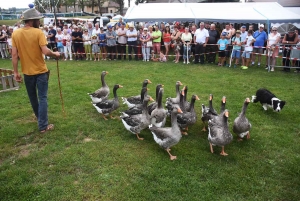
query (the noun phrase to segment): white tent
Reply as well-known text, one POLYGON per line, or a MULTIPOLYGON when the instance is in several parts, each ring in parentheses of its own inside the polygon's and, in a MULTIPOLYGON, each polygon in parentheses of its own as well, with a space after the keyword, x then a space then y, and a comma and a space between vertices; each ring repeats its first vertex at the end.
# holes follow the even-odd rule
POLYGON ((129 8, 124 18, 128 21, 196 21, 194 22, 205 21, 229 22, 250 23, 264 23, 268 24, 272 23, 281 22, 291 23, 296 22, 300 22, 300 15, 290 11, 274 1, 269 3, 151 3, 135 5, 129 8))

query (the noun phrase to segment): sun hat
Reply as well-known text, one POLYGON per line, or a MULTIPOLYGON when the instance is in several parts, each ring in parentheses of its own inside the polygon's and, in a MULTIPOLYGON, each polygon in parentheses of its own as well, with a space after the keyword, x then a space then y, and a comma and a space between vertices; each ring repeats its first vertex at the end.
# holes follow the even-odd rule
POLYGON ((53 27, 53 25, 51 23, 48 27, 51 28, 49 27, 53 27))
POLYGON ((134 28, 134 25, 133 24, 129 24, 129 28, 134 28))
POLYGON ((39 12, 35 9, 33 8, 29 9, 24 11, 22 16, 22 20, 26 20, 39 19, 44 18, 44 16, 39 12))
POLYGON ((264 25, 263 24, 260 24, 259 28, 260 27, 264 28, 264 25))
POLYGON ((242 31, 238 30, 237 29, 236 34, 241 34, 241 32, 242 31))
POLYGON ((148 29, 146 28, 142 29, 145 31, 148 31, 148 29))

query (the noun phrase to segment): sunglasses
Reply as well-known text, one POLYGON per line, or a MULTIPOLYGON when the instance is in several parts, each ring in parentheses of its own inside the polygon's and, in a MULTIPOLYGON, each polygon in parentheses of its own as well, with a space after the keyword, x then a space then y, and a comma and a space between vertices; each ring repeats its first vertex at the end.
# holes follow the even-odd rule
POLYGON ((274 31, 278 31, 276 30, 271 30, 274 31))

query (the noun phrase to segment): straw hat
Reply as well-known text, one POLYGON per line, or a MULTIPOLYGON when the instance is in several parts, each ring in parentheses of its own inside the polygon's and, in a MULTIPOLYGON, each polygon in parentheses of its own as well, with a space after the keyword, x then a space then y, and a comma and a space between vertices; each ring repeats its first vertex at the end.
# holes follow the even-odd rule
POLYGON ((36 9, 32 8, 30 9, 29 9, 23 12, 22 20, 26 20, 39 19, 44 18, 44 16, 39 13, 36 9))

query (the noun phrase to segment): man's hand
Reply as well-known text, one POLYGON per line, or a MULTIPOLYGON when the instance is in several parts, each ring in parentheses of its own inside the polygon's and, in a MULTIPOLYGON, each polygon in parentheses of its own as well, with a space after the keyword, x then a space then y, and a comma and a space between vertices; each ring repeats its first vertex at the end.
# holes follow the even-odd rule
POLYGON ((17 82, 21 83, 22 82, 22 78, 18 72, 14 72, 14 78, 17 82))
POLYGON ((58 52, 53 52, 54 56, 55 54, 55 57, 59 58, 57 57, 60 57, 60 53, 58 52))

